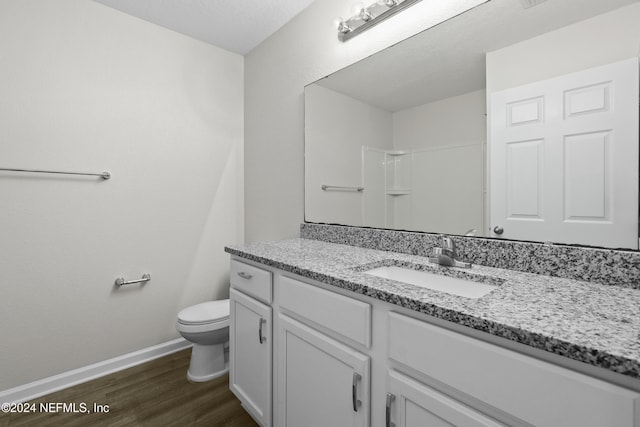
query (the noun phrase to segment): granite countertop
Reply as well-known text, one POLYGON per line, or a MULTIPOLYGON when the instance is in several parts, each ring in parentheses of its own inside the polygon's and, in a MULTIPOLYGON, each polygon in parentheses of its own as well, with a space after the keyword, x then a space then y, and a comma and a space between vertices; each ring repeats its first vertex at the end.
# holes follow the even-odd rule
POLYGON ((475 265, 470 270, 430 265, 424 257, 305 239, 286 240, 225 247, 228 253, 400 306, 592 365, 607 369, 634 378, 640 378, 640 290, 626 287, 606 285, 475 265), (385 265, 403 265, 454 276, 481 275, 484 281, 500 285, 488 294, 478 299, 466 298, 364 274, 364 270, 385 265))

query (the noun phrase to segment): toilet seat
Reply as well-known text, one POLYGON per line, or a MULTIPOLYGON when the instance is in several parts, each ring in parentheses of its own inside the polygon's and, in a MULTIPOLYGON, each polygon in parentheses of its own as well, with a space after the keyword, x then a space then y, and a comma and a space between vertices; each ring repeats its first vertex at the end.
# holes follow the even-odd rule
POLYGON ((223 323, 227 324, 230 316, 230 308, 229 299, 224 300, 211 301, 188 307, 178 313, 178 323, 184 325, 191 325, 195 326, 200 325, 206 325, 218 323, 223 323))

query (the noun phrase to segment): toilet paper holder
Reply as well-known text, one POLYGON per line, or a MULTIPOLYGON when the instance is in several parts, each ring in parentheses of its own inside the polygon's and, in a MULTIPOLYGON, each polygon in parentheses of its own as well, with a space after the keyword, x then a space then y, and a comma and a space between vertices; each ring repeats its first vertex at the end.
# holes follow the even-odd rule
POLYGON ((116 279, 115 281, 115 285, 118 286, 140 283, 145 283, 150 281, 151 277, 149 273, 144 273, 146 274, 143 274, 142 278, 137 280, 125 281, 125 279, 121 277, 116 279))

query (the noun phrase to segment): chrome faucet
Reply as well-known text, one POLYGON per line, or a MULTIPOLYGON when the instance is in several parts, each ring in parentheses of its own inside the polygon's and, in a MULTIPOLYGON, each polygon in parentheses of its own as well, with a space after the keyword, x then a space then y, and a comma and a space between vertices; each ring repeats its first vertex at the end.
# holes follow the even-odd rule
POLYGON ((433 255, 429 258, 429 262, 445 266, 449 266, 466 268, 470 268, 473 264, 459 260, 455 249, 455 245, 453 241, 450 237, 441 234, 442 242, 442 247, 435 247, 433 250, 433 255))

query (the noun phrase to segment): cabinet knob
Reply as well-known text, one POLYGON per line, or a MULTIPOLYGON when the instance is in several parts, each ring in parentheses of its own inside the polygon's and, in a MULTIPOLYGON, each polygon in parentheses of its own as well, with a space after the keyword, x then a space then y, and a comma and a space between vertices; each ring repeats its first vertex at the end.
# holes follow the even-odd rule
POLYGON ((493 232, 498 235, 502 235, 504 231, 503 227, 497 226, 495 228, 494 226, 493 232))

